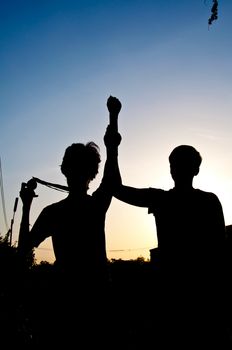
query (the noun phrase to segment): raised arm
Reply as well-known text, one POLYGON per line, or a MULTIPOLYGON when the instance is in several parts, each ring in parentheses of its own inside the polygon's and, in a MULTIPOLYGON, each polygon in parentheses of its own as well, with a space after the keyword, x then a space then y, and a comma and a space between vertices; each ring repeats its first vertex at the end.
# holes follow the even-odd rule
POLYGON ((109 112, 109 117, 110 123, 107 129, 104 140, 107 150, 107 161, 108 165, 106 168, 106 172, 109 166, 111 177, 113 173, 114 179, 114 188, 113 186, 114 193, 114 197, 122 201, 135 206, 148 207, 150 202, 149 199, 149 195, 150 191, 147 189, 139 189, 122 185, 122 181, 118 164, 118 145, 120 144, 121 138, 120 134, 118 134, 118 116, 121 109, 121 102, 115 97, 110 96, 107 101, 107 105, 109 112))
POLYGON ((122 105, 120 101, 116 97, 110 96, 107 101, 107 106, 109 113, 109 124, 106 130, 104 138, 104 142, 106 147, 107 157, 105 165, 103 178, 103 182, 108 188, 115 198, 132 205, 136 206, 145 207, 149 207, 150 203, 150 193, 149 189, 139 189, 122 185, 122 181, 119 168, 118 161, 118 147, 121 141, 121 136, 118 132, 118 116, 121 110, 122 105))
POLYGON ((37 196, 34 191, 37 185, 35 180, 31 179, 26 183, 22 183, 20 193, 20 197, 22 201, 23 206, 22 207, 22 216, 19 233, 18 244, 18 252, 21 254, 25 254, 34 247, 32 247, 28 246, 29 231, 30 233, 29 224, 30 209, 34 197, 38 197, 37 196))
POLYGON ((106 148, 106 156, 107 154, 104 170, 103 178, 103 182, 109 186, 112 190, 121 184, 121 178, 118 163, 118 147, 121 141, 121 136, 118 132, 118 116, 120 112, 122 106, 120 101, 116 97, 110 96, 107 101, 107 106, 109 113, 109 124, 107 127, 106 132, 104 136, 104 141, 106 148))

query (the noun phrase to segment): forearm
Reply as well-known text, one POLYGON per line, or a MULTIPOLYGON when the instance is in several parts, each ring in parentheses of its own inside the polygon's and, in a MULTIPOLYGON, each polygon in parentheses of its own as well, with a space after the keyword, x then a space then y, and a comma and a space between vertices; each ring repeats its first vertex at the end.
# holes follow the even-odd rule
POLYGON ((109 113, 109 124, 106 131, 104 138, 104 142, 106 147, 106 153, 107 157, 104 170, 104 179, 107 184, 113 189, 121 183, 121 178, 118 163, 118 147, 121 141, 121 136, 118 132, 118 118, 121 108, 121 103, 116 97, 110 96, 107 101, 107 105, 109 113))
POLYGON ((109 114, 109 122, 112 128, 117 132, 118 132, 118 112, 112 111, 110 111, 109 114))
POLYGON ((30 250, 28 242, 29 234, 30 230, 29 228, 30 224, 29 223, 30 209, 30 205, 24 205, 22 211, 22 217, 20 225, 19 235, 18 242, 18 251, 21 253, 25 253, 25 254, 30 250))
POLYGON ((122 182, 118 163, 118 147, 114 147, 112 148, 107 148, 106 153, 107 153, 107 157, 104 170, 104 179, 108 184, 114 191, 116 190, 118 186, 120 186, 122 182))
POLYGON ((125 186, 121 184, 115 188, 114 197, 118 199, 119 200, 131 205, 141 207, 147 207, 149 206, 148 193, 149 190, 145 188, 144 189, 140 189, 132 187, 126 186, 125 186))

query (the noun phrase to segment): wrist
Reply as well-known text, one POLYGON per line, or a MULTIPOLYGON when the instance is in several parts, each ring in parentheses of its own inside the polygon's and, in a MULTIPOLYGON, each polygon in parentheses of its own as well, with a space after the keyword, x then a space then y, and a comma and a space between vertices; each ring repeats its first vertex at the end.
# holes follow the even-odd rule
POLYGON ((118 156, 118 146, 115 146, 111 147, 107 147, 107 155, 116 156, 118 156))
POLYGON ((23 210, 24 212, 29 211, 30 211, 31 205, 31 203, 24 203, 23 206, 23 210))
POLYGON ((110 117, 118 117, 119 113, 114 111, 113 111, 109 113, 110 117))

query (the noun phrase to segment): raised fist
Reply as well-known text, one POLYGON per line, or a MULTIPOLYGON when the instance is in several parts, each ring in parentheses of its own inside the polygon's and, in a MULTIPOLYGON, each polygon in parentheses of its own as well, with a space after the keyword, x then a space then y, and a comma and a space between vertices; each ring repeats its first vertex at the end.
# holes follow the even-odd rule
POLYGON ((110 95, 107 101, 107 106, 109 113, 114 114, 119 114, 119 113, 121 109, 122 105, 119 99, 115 97, 111 96, 110 95))
POLYGON ((21 184, 20 197, 24 205, 30 205, 34 197, 38 197, 38 195, 36 195, 34 191, 37 186, 36 180, 32 179, 25 183, 24 182, 21 184))

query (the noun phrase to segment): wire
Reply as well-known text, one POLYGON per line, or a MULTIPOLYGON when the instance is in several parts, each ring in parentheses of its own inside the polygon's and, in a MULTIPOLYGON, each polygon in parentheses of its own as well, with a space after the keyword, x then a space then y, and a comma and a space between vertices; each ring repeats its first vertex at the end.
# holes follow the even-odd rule
POLYGON ((106 250, 109 252, 119 252, 132 251, 143 250, 152 249, 149 247, 142 247, 144 248, 139 248, 125 249, 120 249, 110 250, 106 250))
MULTIPOLYGON (((140 248, 124 249, 108 250, 106 251, 109 252, 121 252, 130 251, 145 250, 149 249, 149 250, 153 248, 149 247, 142 247, 144 248, 140 248)), ((40 247, 36 247, 36 249, 41 250, 53 251, 53 249, 51 248, 40 247)))

